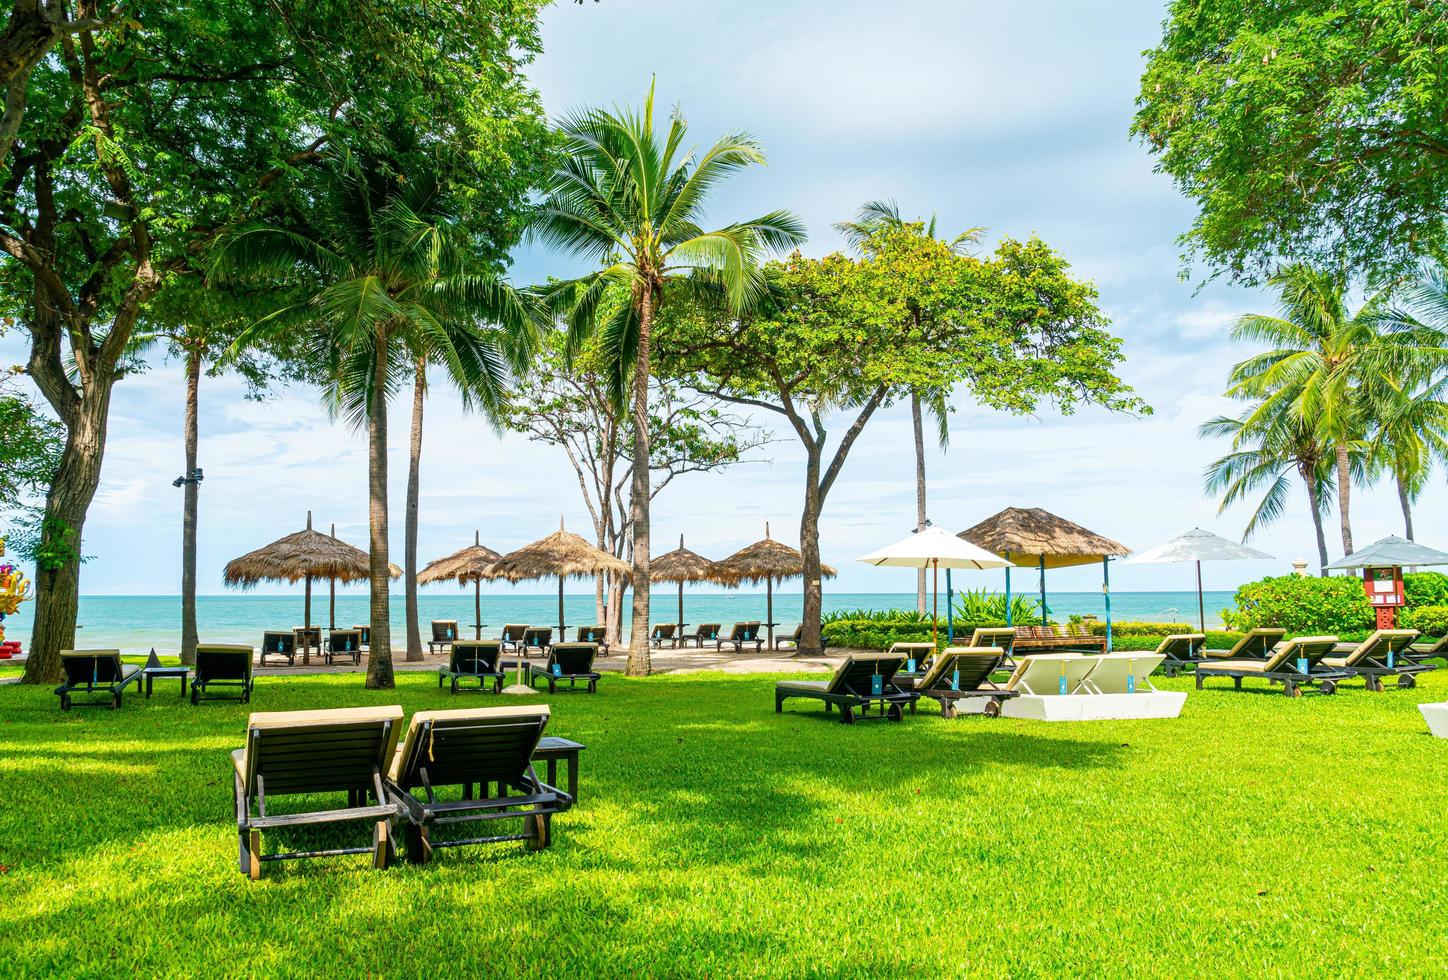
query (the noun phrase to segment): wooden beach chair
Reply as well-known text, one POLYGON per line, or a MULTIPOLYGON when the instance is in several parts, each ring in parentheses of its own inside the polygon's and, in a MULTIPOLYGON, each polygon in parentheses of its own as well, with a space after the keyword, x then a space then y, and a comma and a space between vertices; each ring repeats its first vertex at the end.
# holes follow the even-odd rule
POLYGON ((438 685, 440 689, 445 680, 449 680, 452 694, 457 694, 464 679, 477 679, 481 690, 486 690, 490 683, 495 693, 500 693, 506 676, 501 666, 501 640, 466 641, 460 640, 451 644, 448 663, 439 666, 438 685))
POLYGON ((530 627, 526 624, 505 624, 502 630, 501 637, 502 648, 504 652, 511 652, 517 650, 523 640, 525 633, 530 627))
POLYGON ((839 708, 842 724, 853 724, 857 718, 868 718, 871 706, 878 708, 877 716, 894 721, 902 720, 905 707, 912 707, 921 695, 913 690, 905 690, 895 683, 895 677, 905 661, 900 655, 849 656, 828 681, 780 681, 775 684, 775 713, 782 713, 783 702, 794 697, 824 701, 826 715, 834 708, 839 708))
POLYGON ((524 631, 519 646, 519 651, 523 658, 545 657, 552 641, 552 627, 536 627, 530 626, 524 631))
POLYGON ((575 642, 582 643, 592 643, 598 647, 598 655, 607 657, 610 646, 605 642, 606 630, 603 625, 592 625, 575 628, 575 642))
POLYGON ((194 706, 204 699, 210 700, 229 699, 249 703, 253 688, 253 648, 246 645, 198 643, 191 692, 191 701, 194 706))
POLYGON ((1204 651, 1206 637, 1204 633, 1168 634, 1160 642, 1154 652, 1162 657, 1163 670, 1166 676, 1175 677, 1186 669, 1207 660, 1204 651))
POLYGON ((803 633, 803 623, 797 625, 793 631, 787 634, 776 636, 775 650, 782 650, 786 648, 785 645, 788 644, 790 649, 798 649, 803 633))
POLYGON ((696 626, 694 631, 680 636, 678 646, 685 649, 691 642, 701 650, 704 642, 713 642, 718 639, 722 624, 718 623, 704 623, 696 626))
POLYGON ((346 630, 330 630, 328 635, 327 648, 325 655, 325 660, 328 665, 332 665, 336 659, 345 659, 350 658, 355 665, 361 665, 361 636, 359 631, 355 629, 346 630))
POLYGON ((391 828, 399 812, 383 781, 393 759, 404 713, 400 705, 373 707, 254 713, 250 714, 244 748, 232 752, 240 870, 255 880, 261 878, 261 864, 268 861, 370 853, 375 868, 386 868, 395 853, 391 828), (317 824, 371 824, 371 844, 322 850, 262 853, 262 833, 317 824), (346 793, 346 805, 337 808, 335 799, 310 800, 311 809, 287 813, 266 812, 269 802, 276 797, 346 793))
POLYGON ((1243 678, 1261 678, 1283 684, 1284 693, 1289 697, 1300 697, 1303 687, 1317 680, 1322 694, 1334 694, 1339 681, 1350 675, 1345 671, 1321 666, 1321 661, 1332 653, 1339 641, 1336 636, 1295 637, 1278 645, 1267 659, 1250 658, 1208 661, 1197 665, 1195 673, 1197 690, 1202 690, 1204 679, 1210 677, 1231 677, 1236 690, 1241 690, 1243 678))
POLYGON ((1421 641, 1411 645, 1407 652, 1409 657, 1418 662, 1422 662, 1428 659, 1439 658, 1448 659, 1448 635, 1434 640, 1421 641))
POLYGON ((259 656, 261 666, 265 667, 268 656, 284 658, 289 666, 294 665, 296 654, 296 635, 289 631, 264 631, 262 644, 259 656))
POLYGON ((915 676, 922 675, 928 671, 937 652, 937 645, 932 642, 908 641, 896 641, 887 652, 893 655, 900 655, 906 662, 902 672, 907 675, 915 676))
POLYGON ((656 624, 652 627, 650 635, 650 645, 655 648, 661 648, 667 642, 672 648, 677 646, 676 630, 677 624, 670 623, 666 624, 656 624))
MULTIPOLYGON (((60 697, 61 711, 68 711, 76 703, 73 699, 75 694, 84 693, 88 695, 101 694, 107 696, 112 709, 121 708, 124 688, 133 683, 139 688, 143 674, 140 667, 122 662, 119 649, 100 649, 96 650, 62 650, 60 653, 65 679, 53 692, 60 697)), ((80 704, 104 704, 104 701, 87 701, 80 704)))
POLYGON ((550 714, 546 705, 417 712, 410 720, 407 734, 390 767, 388 786, 405 816, 405 857, 409 862, 426 863, 438 848, 523 840, 530 851, 551 845, 551 818, 572 806, 571 796, 539 780, 530 763, 550 714), (435 829, 457 824, 522 819, 521 833, 442 839, 434 838, 435 829))
POLYGON ((1259 627, 1250 630, 1245 634, 1228 650, 1214 649, 1204 649, 1200 651, 1206 658, 1221 660, 1242 660, 1246 659, 1265 660, 1269 658, 1274 648, 1286 635, 1286 629, 1259 627))
POLYGON ((957 701, 975 698, 986 698, 982 713, 992 717, 998 716, 1004 701, 1017 696, 1019 692, 1008 690, 991 681, 991 675, 999 670, 1006 653, 999 647, 948 647, 936 656, 928 669, 913 680, 913 688, 920 696, 936 700, 940 705, 943 718, 955 718, 958 712, 957 701))
POLYGON ((1404 629, 1376 630, 1359 644, 1341 644, 1320 662, 1327 668, 1346 671, 1364 679, 1366 690, 1380 692, 1384 690, 1383 677, 1396 676, 1399 688, 1411 688, 1416 686, 1416 675, 1436 669, 1436 665, 1414 661, 1405 655, 1420 634, 1416 630, 1404 629))
POLYGON ((537 679, 546 679, 549 695, 557 693, 559 682, 569 681, 569 689, 574 689, 579 681, 584 681, 588 694, 596 693, 597 684, 602 676, 593 670, 593 665, 598 652, 596 645, 591 643, 559 643, 551 646, 546 662, 541 665, 528 664, 527 682, 531 687, 537 679))
POLYGON ((431 638, 428 643, 429 655, 440 649, 446 649, 459 638, 458 624, 456 620, 431 620, 431 638))
POLYGON ((732 646, 735 653, 740 653, 746 644, 754 644, 756 652, 762 652, 764 639, 761 635, 762 625, 760 621, 738 622, 733 624, 728 634, 715 640, 716 649, 722 651, 726 644, 732 646))

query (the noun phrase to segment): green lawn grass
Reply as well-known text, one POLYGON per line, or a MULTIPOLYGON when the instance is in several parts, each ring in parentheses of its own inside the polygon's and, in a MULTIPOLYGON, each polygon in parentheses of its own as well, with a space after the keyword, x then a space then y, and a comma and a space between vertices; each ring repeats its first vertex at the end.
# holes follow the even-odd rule
MULTIPOLYGON (((365 857, 271 864, 262 883, 238 873, 228 751, 241 745, 248 708, 231 702, 189 706, 167 680, 149 702, 129 693, 123 708, 60 711, 49 689, 0 686, 0 973, 7 975, 483 975, 1340 974, 1441 975, 1448 966, 1448 779, 1448 743, 1429 737, 1416 704, 1448 698, 1448 670, 1411 689, 1369 695, 1354 681, 1334 697, 1232 692, 1228 683, 1189 696, 1180 720, 1051 724, 969 716, 946 722, 931 705, 901 724, 839 725, 805 702, 776 717, 770 677, 693 674, 633 680, 607 675, 597 696, 556 695, 549 732, 585 742, 579 806, 554 821, 554 847, 530 854, 519 844, 442 851, 432 866, 369 871, 365 857)), ((429 674, 400 673, 396 692, 365 692, 357 675, 261 677, 252 708, 269 710, 400 702, 411 710, 498 703, 494 695, 447 695, 429 674)), ((1157 684, 1189 690, 1190 677, 1157 684)))

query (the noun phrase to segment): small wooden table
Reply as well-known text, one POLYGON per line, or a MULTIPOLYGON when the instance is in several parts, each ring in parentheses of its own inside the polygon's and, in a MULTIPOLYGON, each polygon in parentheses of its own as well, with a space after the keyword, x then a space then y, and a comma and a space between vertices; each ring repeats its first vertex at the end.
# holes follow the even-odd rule
POLYGON ((567 791, 576 804, 578 800, 578 776, 579 754, 586 746, 580 743, 558 737, 545 737, 540 739, 532 757, 536 761, 546 761, 546 783, 551 786, 556 786, 557 766, 558 759, 565 759, 568 769, 568 784, 567 791))
POLYGON ((153 681, 158 678, 179 678, 182 698, 185 697, 188 680, 190 676, 190 669, 183 666, 149 666, 142 669, 142 673, 144 680, 144 697, 149 698, 152 694, 153 681))

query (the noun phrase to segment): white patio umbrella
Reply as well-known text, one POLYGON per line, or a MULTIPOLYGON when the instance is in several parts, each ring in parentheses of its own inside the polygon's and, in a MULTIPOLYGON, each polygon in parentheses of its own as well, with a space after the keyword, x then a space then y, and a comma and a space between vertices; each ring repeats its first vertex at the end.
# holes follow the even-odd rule
POLYGON ((859 558, 861 562, 875 566, 921 568, 933 569, 933 639, 938 642, 938 589, 939 569, 984 569, 1005 567, 1012 563, 938 527, 927 525, 925 529, 914 532, 906 538, 859 558))
POLYGON ((1195 562, 1201 630, 1205 632, 1204 602, 1201 569, 1201 561, 1234 560, 1271 560, 1273 556, 1230 540, 1200 528, 1194 528, 1162 544, 1130 557, 1126 563, 1133 564, 1195 562))

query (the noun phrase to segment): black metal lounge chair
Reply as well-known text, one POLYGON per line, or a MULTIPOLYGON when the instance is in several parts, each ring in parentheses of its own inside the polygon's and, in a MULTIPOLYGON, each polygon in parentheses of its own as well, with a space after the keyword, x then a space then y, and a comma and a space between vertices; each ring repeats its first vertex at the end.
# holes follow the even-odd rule
POLYGON ((456 620, 432 620, 431 625, 431 638, 428 643, 429 653, 434 653, 439 649, 445 649, 459 638, 458 624, 456 620))
POLYGON ((762 624, 759 620, 749 622, 737 622, 733 624, 728 634, 715 640, 716 649, 722 651, 726 645, 731 645, 736 653, 740 653, 746 644, 754 644, 756 652, 762 652, 764 638, 761 634, 762 624))
POLYGON ((1162 666, 1164 674, 1169 677, 1175 677, 1189 667, 1205 662, 1207 658, 1203 653, 1206 637, 1204 633, 1170 634, 1163 638, 1154 652, 1163 657, 1162 666))
POLYGON ((803 633, 803 624, 801 623, 790 633, 776 637, 775 650, 784 650, 787 643, 791 649, 798 649, 803 633))
POLYGON ((675 635, 676 624, 671 623, 667 624, 655 624, 651 630, 650 639, 650 645, 656 648, 662 648, 663 644, 667 643, 672 647, 677 647, 677 640, 675 635))
POLYGON ((354 628, 346 630, 330 630, 328 636, 327 649, 325 653, 325 660, 328 665, 333 664, 334 660, 350 658, 355 665, 361 663, 361 649, 362 645, 360 632, 354 628))
POLYGON ((530 626, 524 632, 519 647, 519 651, 524 658, 537 657, 544 657, 552 641, 552 627, 534 627, 530 626))
POLYGON ((791 698, 804 698, 824 701, 826 714, 834 707, 839 707, 842 724, 853 724, 857 717, 868 718, 871 706, 877 707, 879 716, 900 722, 905 707, 913 707, 920 696, 918 692, 904 690, 895 683, 895 676, 905 661, 901 656, 878 655, 862 657, 848 657, 839 667, 829 681, 781 681, 776 683, 775 698, 776 713, 781 713, 784 701, 791 698))
POLYGON ((385 868, 396 854, 391 827, 400 810, 382 781, 394 756, 403 716, 401 705, 250 714, 245 747, 232 753, 240 871, 259 880, 263 861, 371 853, 375 868, 385 868), (351 823, 373 824, 370 845, 332 849, 262 854, 262 832, 292 827, 351 823), (313 801, 314 810, 267 814, 268 803, 277 796, 326 794, 346 792, 346 805, 335 807, 336 799, 313 801))
POLYGON ((229 699, 249 703, 253 688, 253 648, 246 645, 218 644, 197 644, 191 693, 192 704, 199 704, 202 699, 229 699))
POLYGON ((1017 666, 1013 656, 1013 649, 1016 637, 1015 627, 1010 626, 1003 627, 979 627, 975 628, 968 646, 975 647, 996 647, 1002 649, 1005 654, 997 672, 1013 673, 1017 666))
POLYGON ((697 625, 692 633, 683 634, 679 637, 678 644, 679 648, 686 648, 691 642, 701 650, 705 642, 713 642, 718 639, 722 624, 718 623, 706 623, 697 625))
POLYGON ((575 642, 582 643, 592 643, 598 647, 599 656, 608 656, 609 644, 605 641, 606 631, 603 625, 588 626, 578 627, 575 632, 575 642))
POLYGON ((1000 687, 990 680, 991 674, 1001 669, 1005 654, 1000 647, 949 647, 935 657, 929 669, 914 681, 913 689, 921 695, 938 701, 944 718, 957 717, 957 701, 984 697, 983 713, 991 717, 998 716, 1004 700, 1018 696, 1020 692, 1000 687))
POLYGON ((597 685, 601 675, 593 670, 593 664, 597 654, 597 645, 589 643, 559 643, 551 647, 547 661, 540 666, 529 664, 526 680, 531 687, 538 678, 546 679, 549 694, 555 694, 559 683, 567 679, 570 689, 574 689, 579 681, 585 681, 588 694, 596 693, 597 685))
POLYGON ((1243 678, 1260 678, 1283 684, 1284 693, 1289 697, 1300 697, 1303 687, 1317 681, 1323 694, 1335 694, 1338 682, 1349 676, 1348 672, 1322 666, 1321 661, 1330 654, 1338 643, 1337 636, 1296 637, 1281 643, 1266 660, 1251 658, 1224 660, 1210 660, 1197 665, 1195 673, 1197 690, 1202 690, 1204 678, 1213 677, 1231 677, 1236 690, 1241 690, 1243 678))
POLYGON ((1228 660, 1243 660, 1247 659, 1264 660, 1269 658, 1277 644, 1281 642, 1286 634, 1286 629, 1259 627, 1250 630, 1245 634, 1228 650, 1214 649, 1204 649, 1200 651, 1207 659, 1228 660))
POLYGON ((503 628, 501 638, 502 649, 506 652, 517 650, 522 643, 525 634, 530 627, 526 624, 506 624, 503 628))
POLYGON ((506 676, 500 666, 501 642, 496 640, 466 641, 460 640, 452 643, 447 664, 439 666, 438 687, 442 687, 445 679, 450 681, 451 693, 457 694, 464 679, 471 678, 478 680, 480 690, 486 690, 491 683, 494 693, 500 693, 506 676))
MULTIPOLYGON (((142 675, 140 666, 122 663, 119 650, 106 649, 102 650, 63 650, 60 655, 66 680, 53 691, 60 697, 61 710, 68 711, 74 705, 73 698, 76 693, 108 695, 110 708, 121 708, 123 692, 126 686, 135 682, 139 691, 142 675)), ((80 704, 104 704, 104 701, 87 701, 80 704)))
POLYGON ((1416 675, 1436 669, 1436 665, 1417 662, 1404 655, 1420 634, 1416 630, 1404 629, 1376 630, 1359 644, 1340 644, 1332 655, 1324 658, 1322 664, 1329 668, 1348 671, 1351 675, 1364 678, 1366 690, 1380 692, 1384 690, 1383 677, 1396 676, 1399 688, 1413 688, 1417 684, 1416 675))
POLYGON ((551 845, 551 818, 572 806, 571 796, 539 780, 530 762, 550 714, 546 705, 417 712, 412 717, 404 741, 390 768, 388 785, 407 821, 404 830, 406 860, 426 864, 436 848, 522 840, 530 851, 551 845), (434 840, 433 829, 459 823, 522 819, 521 833, 434 840), (459 788, 447 801, 439 797, 440 789, 459 788))
POLYGON ((265 631, 260 652, 260 666, 264 667, 268 656, 284 658, 289 666, 294 665, 296 653, 296 639, 295 634, 289 631, 265 631))

